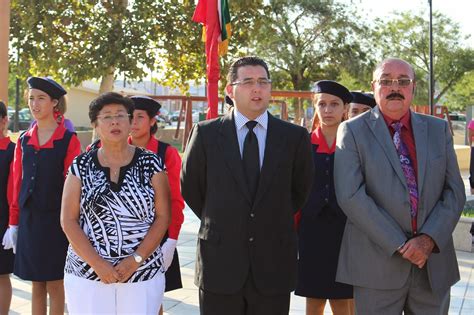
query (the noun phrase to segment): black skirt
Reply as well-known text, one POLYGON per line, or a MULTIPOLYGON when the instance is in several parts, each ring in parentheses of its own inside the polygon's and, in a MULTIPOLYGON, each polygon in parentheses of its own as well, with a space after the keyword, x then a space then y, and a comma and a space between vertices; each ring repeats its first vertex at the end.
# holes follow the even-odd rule
MULTIPOLYGON (((14 261, 14 257, 13 250, 11 249, 7 250, 6 251, 0 243, 0 275, 9 274, 13 272, 14 261)), ((3 224, 3 225, 0 229, 0 238, 4 238, 3 237, 7 229, 8 224, 3 224)))
POLYGON ((335 210, 330 207, 326 207, 315 217, 302 217, 300 222, 299 233, 299 249, 298 272, 298 279, 295 294, 301 296, 322 299, 351 299, 353 296, 353 286, 336 282, 335 280, 337 269, 340 248, 346 220, 339 214, 334 213, 335 210))
MULTIPOLYGON (((180 270, 179 259, 177 249, 175 249, 172 262, 171 264, 165 273, 166 284, 165 285, 165 292, 167 292, 178 289, 183 288, 182 283, 180 270)), ((161 242, 161 246, 163 245, 168 238, 168 231, 167 231, 164 236, 161 242)))
POLYGON ((68 241, 60 225, 60 210, 49 212, 30 207, 27 205, 20 210, 17 246, 14 267, 14 274, 23 280, 38 281, 47 281, 62 280, 64 277, 64 270, 68 241))
POLYGON ((165 274, 166 282, 165 288, 165 292, 167 292, 178 289, 183 288, 182 283, 180 269, 178 254, 177 250, 175 248, 173 259, 171 264, 167 270, 165 274))

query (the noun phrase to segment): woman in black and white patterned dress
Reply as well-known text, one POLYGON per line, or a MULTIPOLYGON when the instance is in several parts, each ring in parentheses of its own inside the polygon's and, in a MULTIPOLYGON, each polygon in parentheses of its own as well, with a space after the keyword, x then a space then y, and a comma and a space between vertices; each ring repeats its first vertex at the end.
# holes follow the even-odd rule
POLYGON ((61 220, 63 228, 70 242, 66 262, 64 283, 69 314, 123 313, 146 314, 157 314, 162 301, 165 283, 162 252, 159 244, 168 227, 170 219, 170 191, 163 163, 154 153, 128 144, 127 140, 130 130, 133 101, 116 93, 105 93, 90 103, 89 116, 101 139, 102 146, 78 156, 71 165, 64 188, 61 220))

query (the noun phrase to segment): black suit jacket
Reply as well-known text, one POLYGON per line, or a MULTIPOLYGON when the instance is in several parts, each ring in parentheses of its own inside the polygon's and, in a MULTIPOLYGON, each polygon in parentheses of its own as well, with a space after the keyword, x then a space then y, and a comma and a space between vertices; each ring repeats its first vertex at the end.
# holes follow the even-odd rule
POLYGON ((181 177, 182 194, 186 202, 201 221, 198 237, 195 284, 202 289, 221 294, 232 294, 242 288, 251 270, 257 289, 263 294, 269 295, 284 294, 294 289, 296 280, 297 247, 293 216, 296 210, 304 205, 311 187, 314 169, 311 152, 311 147, 307 131, 303 128, 275 118, 269 114, 264 160, 261 170, 260 180, 255 200, 253 204, 246 183, 232 112, 224 117, 199 123, 192 129, 183 161, 181 177))

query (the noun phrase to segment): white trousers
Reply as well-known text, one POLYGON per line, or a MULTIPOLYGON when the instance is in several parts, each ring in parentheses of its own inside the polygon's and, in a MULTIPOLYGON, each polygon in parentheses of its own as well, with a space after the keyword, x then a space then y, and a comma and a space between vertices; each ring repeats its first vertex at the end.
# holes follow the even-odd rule
POLYGON ((64 279, 65 295, 67 305, 68 313, 72 315, 99 314, 157 314, 162 303, 165 285, 165 277, 163 273, 159 273, 153 279, 145 281, 133 283, 121 283, 105 284, 99 281, 94 281, 85 279, 66 273, 64 279))

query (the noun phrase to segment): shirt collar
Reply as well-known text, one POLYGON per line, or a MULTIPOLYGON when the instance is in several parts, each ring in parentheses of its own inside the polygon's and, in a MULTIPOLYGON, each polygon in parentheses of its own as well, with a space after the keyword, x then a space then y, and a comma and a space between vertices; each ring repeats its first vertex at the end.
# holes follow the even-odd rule
POLYGON ((322 153, 331 154, 335 152, 336 145, 336 141, 335 140, 330 149, 328 145, 320 127, 317 127, 311 134, 311 143, 318 146, 316 152, 318 153, 322 153))
MULTIPOLYGON (((145 149, 154 153, 156 153, 158 148, 158 141, 154 136, 150 136, 150 138, 147 144, 146 145, 145 149)), ((131 144, 132 144, 132 138, 130 135, 128 138, 128 143, 131 144)))
POLYGON ((157 153, 158 149, 158 141, 154 136, 150 136, 150 138, 146 146, 146 149, 153 152, 153 153, 157 153))
POLYGON ((391 126, 392 124, 397 122, 401 122, 404 128, 410 132, 411 132, 411 110, 408 110, 406 114, 401 117, 400 120, 395 120, 385 115, 381 112, 383 118, 385 122, 389 128, 393 128, 391 126))
POLYGON ((0 150, 6 150, 10 142, 11 142, 10 137, 5 137, 1 139, 0 140, 0 150))
MULTIPOLYGON (((234 108, 233 113, 237 130, 241 130, 244 125, 249 121, 251 120, 247 118, 247 117, 238 111, 237 108, 234 108)), ((266 130, 267 130, 268 124, 268 114, 266 110, 264 113, 263 113, 255 119, 254 120, 262 127, 266 130)))
POLYGON ((53 148, 54 146, 54 141, 62 139, 66 130, 66 129, 63 124, 59 124, 51 137, 45 144, 41 146, 39 145, 38 134, 38 125, 36 124, 26 132, 25 135, 26 136, 30 137, 29 141, 28 141, 27 145, 31 145, 35 147, 35 149, 44 148, 53 148))

